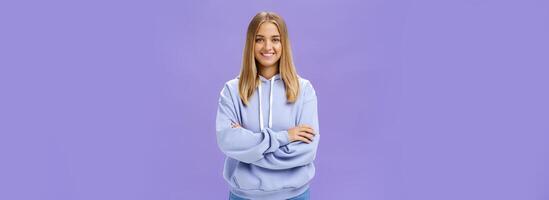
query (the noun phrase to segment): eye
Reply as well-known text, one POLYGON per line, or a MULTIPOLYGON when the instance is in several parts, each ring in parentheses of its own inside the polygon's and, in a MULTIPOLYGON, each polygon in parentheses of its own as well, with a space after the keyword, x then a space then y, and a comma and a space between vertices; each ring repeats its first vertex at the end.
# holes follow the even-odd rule
POLYGON ((258 38, 254 40, 256 41, 254 42, 260 42, 264 40, 262 38, 258 38))
POLYGON ((275 38, 271 41, 276 42, 280 42, 280 39, 279 38, 275 38))

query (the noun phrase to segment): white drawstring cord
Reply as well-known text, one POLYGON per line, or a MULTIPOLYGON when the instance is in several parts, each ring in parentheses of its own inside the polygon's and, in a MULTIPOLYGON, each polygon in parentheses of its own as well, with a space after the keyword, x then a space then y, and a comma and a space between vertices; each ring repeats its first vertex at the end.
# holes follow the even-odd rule
POLYGON ((259 94, 259 113, 260 117, 259 115, 260 121, 260 130, 263 131, 263 122, 262 105, 262 101, 261 99, 262 93, 261 80, 260 80, 258 88, 259 94))
POLYGON ((274 83, 274 79, 275 79, 274 77, 272 78, 271 79, 270 95, 270 99, 269 116, 269 128, 272 128, 272 107, 273 99, 272 101, 273 96, 273 92, 274 88, 273 89, 274 83))
MULTIPOLYGON (((273 77, 270 81, 271 84, 269 85, 271 86, 270 90, 269 111, 268 128, 272 128, 272 99, 274 87, 274 79, 273 77)), ((262 92, 261 81, 260 81, 258 86, 259 98, 259 107, 260 129, 263 130, 264 128, 263 118, 262 103, 261 96, 262 98, 262 92)))

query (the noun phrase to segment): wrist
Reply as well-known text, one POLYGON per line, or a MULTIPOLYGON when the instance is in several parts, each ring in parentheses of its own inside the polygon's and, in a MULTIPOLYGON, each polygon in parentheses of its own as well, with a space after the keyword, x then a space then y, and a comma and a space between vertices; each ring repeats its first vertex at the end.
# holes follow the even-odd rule
POLYGON ((284 146, 290 143, 289 140, 289 135, 288 131, 284 130, 286 131, 283 131, 277 132, 276 137, 277 141, 279 142, 280 146, 284 146))

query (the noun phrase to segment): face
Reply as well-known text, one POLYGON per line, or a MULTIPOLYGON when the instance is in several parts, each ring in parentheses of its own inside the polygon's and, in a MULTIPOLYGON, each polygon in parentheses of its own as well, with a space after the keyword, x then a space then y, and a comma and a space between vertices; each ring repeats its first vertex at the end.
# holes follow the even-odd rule
POLYGON ((254 56, 260 65, 260 67, 278 67, 278 62, 281 56, 282 52, 282 46, 281 41, 280 34, 276 25, 270 22, 266 22, 261 24, 255 38, 254 56))

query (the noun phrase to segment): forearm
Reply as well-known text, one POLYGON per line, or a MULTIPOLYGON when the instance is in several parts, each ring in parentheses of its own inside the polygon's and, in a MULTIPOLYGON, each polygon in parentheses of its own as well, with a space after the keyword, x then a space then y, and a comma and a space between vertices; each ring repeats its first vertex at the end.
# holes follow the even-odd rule
POLYGON ((270 169, 287 169, 296 167, 306 165, 314 161, 316 153, 320 138, 320 135, 317 133, 313 141, 309 144, 299 141, 291 143, 285 146, 280 147, 276 151, 269 153, 264 154, 262 158, 252 163, 253 164, 262 167, 270 169))

